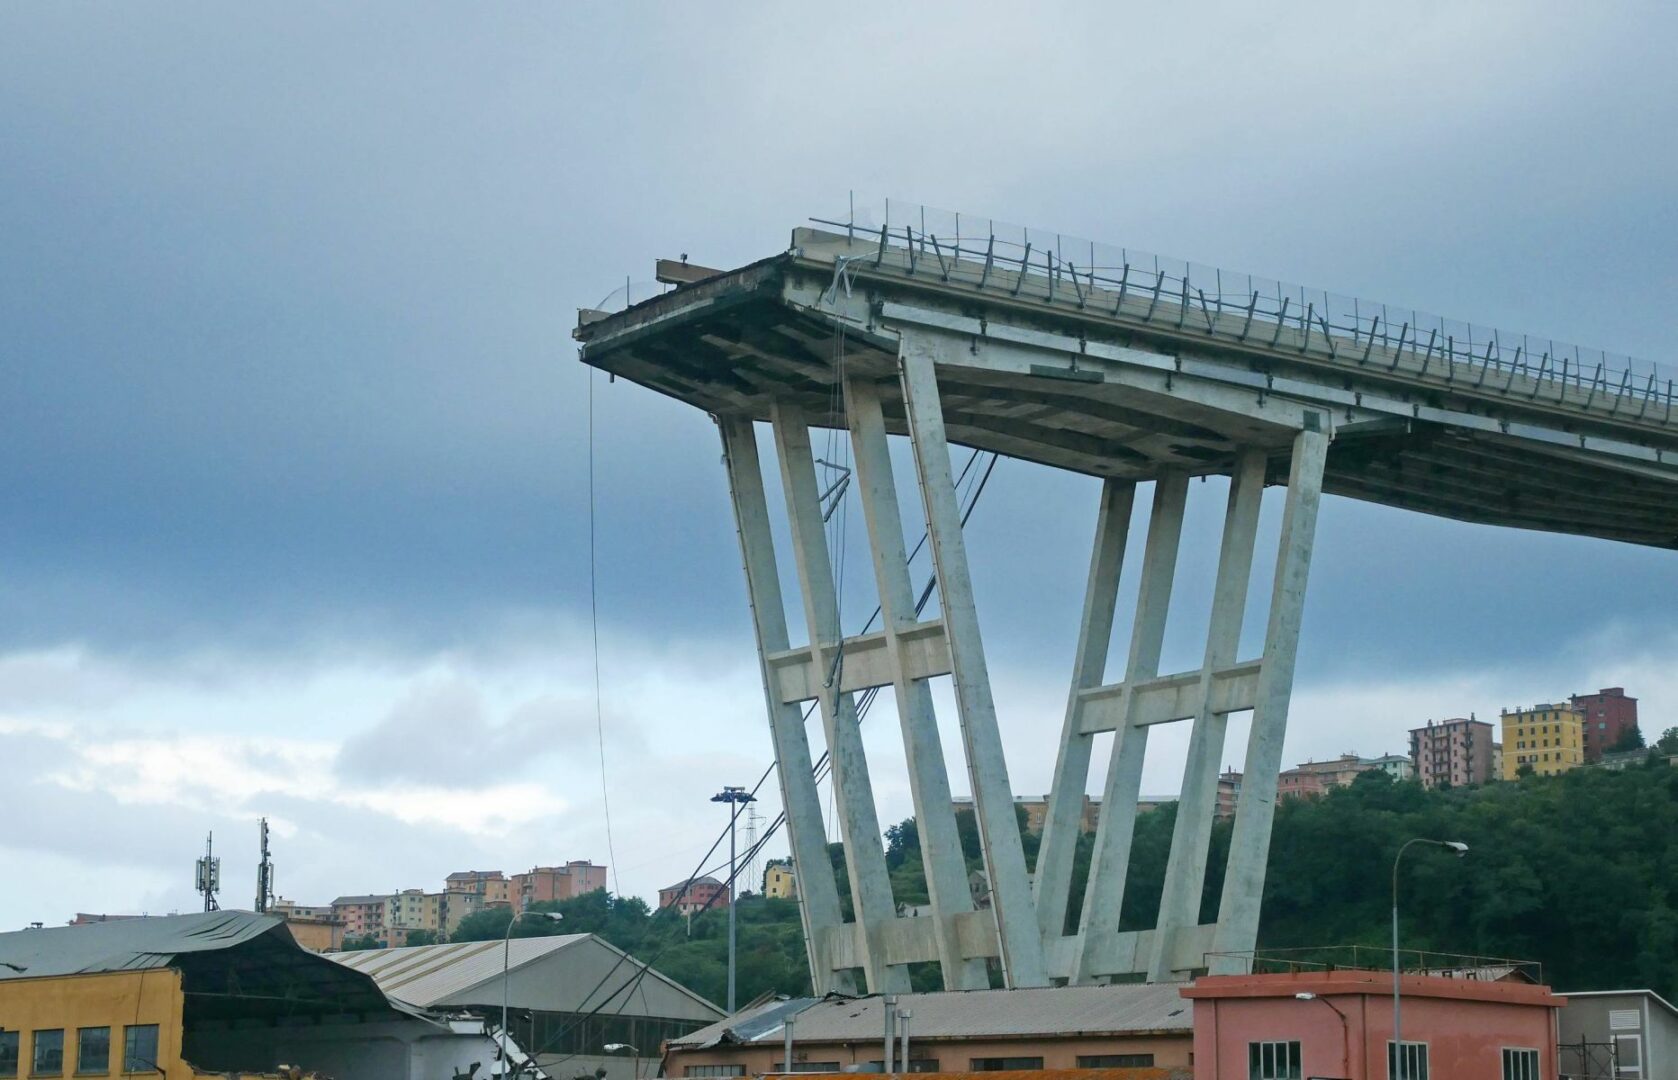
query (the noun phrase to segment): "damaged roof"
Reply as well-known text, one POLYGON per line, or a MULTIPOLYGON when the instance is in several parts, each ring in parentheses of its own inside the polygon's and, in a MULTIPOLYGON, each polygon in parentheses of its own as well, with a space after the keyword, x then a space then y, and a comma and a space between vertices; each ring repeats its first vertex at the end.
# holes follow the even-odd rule
POLYGON ((0 980, 152 969, 169 966, 176 957, 186 954, 220 951, 250 941, 283 925, 281 918, 242 912, 220 912, 126 919, 75 926, 34 929, 0 934, 0 980))
MULTIPOLYGON (((915 1040, 1040 1036, 1097 1036, 1189 1032, 1193 1029, 1192 1003, 1179 996, 1180 987, 1172 984, 1125 984, 990 990, 953 991, 897 995, 897 1008, 912 1012, 911 1029, 915 1040)), ((798 1042, 845 1042, 878 1038, 884 1024, 882 1000, 877 996, 854 998, 831 996, 825 999, 799 998, 775 1000, 748 1009, 725 1020, 671 1041, 672 1049, 703 1049, 719 1045, 773 1042, 781 1038, 787 1017, 793 1017, 798 1042)))

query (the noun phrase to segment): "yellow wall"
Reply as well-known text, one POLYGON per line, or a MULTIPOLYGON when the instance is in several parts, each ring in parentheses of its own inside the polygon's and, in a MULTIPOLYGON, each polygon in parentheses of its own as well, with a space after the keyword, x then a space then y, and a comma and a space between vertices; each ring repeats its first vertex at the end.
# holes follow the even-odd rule
POLYGON ((19 1076, 30 1076, 33 1031, 58 1028, 64 1030, 65 1078, 77 1075, 77 1028, 109 1026, 111 1037, 110 1072, 92 1075, 165 1077, 169 1080, 190 1080, 194 1071, 180 1060, 184 1001, 178 971, 166 968, 143 971, 35 978, 22 977, 0 980, 0 1029, 21 1031, 19 1076), (125 1025, 158 1025, 158 1072, 122 1073, 125 1025))
POLYGON ((1502 714, 1502 745, 1503 779, 1515 780, 1523 763, 1530 766, 1538 775, 1552 775, 1569 770, 1583 763, 1583 714, 1570 705, 1541 705, 1530 709, 1506 711, 1502 714))
POLYGON ((788 866, 771 866, 765 872, 764 895, 769 898, 791 899, 796 897, 796 887, 793 872, 788 866))

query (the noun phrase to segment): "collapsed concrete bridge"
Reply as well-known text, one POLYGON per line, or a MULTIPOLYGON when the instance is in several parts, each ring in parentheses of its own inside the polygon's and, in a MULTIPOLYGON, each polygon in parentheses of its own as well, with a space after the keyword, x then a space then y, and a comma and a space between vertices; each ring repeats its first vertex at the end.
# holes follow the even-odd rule
POLYGON ((679 287, 619 312, 582 311, 576 331, 584 362, 708 411, 721 429, 815 989, 907 989, 909 963, 938 962, 947 989, 986 986, 985 961, 996 958, 1010 987, 1141 977, 1157 981, 1236 967, 1255 942, 1297 644, 1321 492, 1466 520, 1678 548, 1678 439, 1671 382, 1653 367, 1233 275, 1090 250, 1083 263, 1024 236, 962 235, 955 229, 845 223, 795 230, 789 250, 731 272, 661 263, 661 279, 679 287), (1101 477, 1096 533, 1055 774, 1035 873, 1027 875, 962 535, 951 443, 1101 477), (889 685, 896 695, 933 918, 897 917, 856 714, 856 693, 889 685), (1178 814, 1156 926, 1138 931, 1118 928, 1147 737, 1153 724, 1192 723, 1178 814), (883 616, 881 631, 848 637, 841 633, 811 427, 847 430, 883 616), (1159 671, 1190 478, 1211 473, 1230 477, 1204 662, 1193 672, 1159 671), (967 882, 928 679, 951 675, 991 896, 991 910, 975 910, 967 882), (1252 712, 1244 779, 1215 923, 1199 922, 1227 717, 1252 712), (938 616, 920 618, 911 584, 888 435, 909 438, 938 587, 938 616), (1285 506, 1262 654, 1237 657, 1265 485, 1286 485, 1285 506), (788 628, 754 423, 771 425, 807 627, 802 646, 788 628), (844 922, 826 848, 802 706, 817 703, 830 760, 855 920, 844 922), (1117 681, 1105 671, 1136 486, 1153 484, 1126 670, 1117 681), (1095 735, 1114 733, 1081 917, 1069 926, 1073 858, 1095 735))

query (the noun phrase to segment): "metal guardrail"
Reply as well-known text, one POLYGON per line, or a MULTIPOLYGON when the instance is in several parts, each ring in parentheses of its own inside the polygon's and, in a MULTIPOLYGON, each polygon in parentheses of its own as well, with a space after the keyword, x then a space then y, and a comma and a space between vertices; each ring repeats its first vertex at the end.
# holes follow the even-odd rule
MULTIPOLYGON (((811 217, 812 222, 874 246, 873 267, 890 262, 895 269, 995 292, 1073 306, 1182 333, 1203 334, 1235 344, 1286 351, 1359 367, 1378 367, 1416 377, 1602 413, 1623 420, 1670 425, 1675 401, 1673 373, 1652 362, 1499 329, 1133 250, 890 200, 879 213, 852 205, 842 218, 811 217)), ((852 261, 867 267, 867 256, 852 261)))
MULTIPOLYGON (((1229 960, 1251 974, 1328 972, 1338 970, 1392 971, 1394 953, 1389 947, 1360 945, 1331 946, 1207 953, 1207 962, 1217 958, 1229 960)), ((1399 954, 1400 973, 1429 975, 1478 981, 1500 981, 1517 975, 1536 983, 1542 983, 1542 964, 1537 961, 1421 950, 1400 949, 1399 954)))

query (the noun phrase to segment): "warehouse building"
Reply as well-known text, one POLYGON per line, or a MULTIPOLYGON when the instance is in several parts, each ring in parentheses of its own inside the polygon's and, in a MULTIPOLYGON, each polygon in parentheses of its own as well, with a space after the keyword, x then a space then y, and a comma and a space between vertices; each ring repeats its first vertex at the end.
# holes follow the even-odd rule
POLYGON ((372 977, 387 995, 420 1009, 473 1013, 498 1025, 504 992, 511 1009, 509 1025, 516 1043, 528 1049, 540 1066, 566 1077, 604 1072, 614 1078, 656 1076, 661 1044, 717 1022, 725 1015, 715 1005, 594 935, 574 934, 334 953, 328 956, 349 969, 372 977))
MULTIPOLYGON (((1187 1068, 1193 1065, 1193 1004, 1180 997, 1178 984, 1126 984, 897 994, 895 1008, 909 1017, 908 1072, 931 1072, 1111 1068, 1187 1068)), ((786 1070, 787 1034, 791 1026, 792 1072, 870 1072, 882 1069, 885 1005, 880 996, 778 999, 761 1003, 720 1022, 674 1040, 666 1047, 665 1076, 700 1077, 759 1075, 786 1070)))

